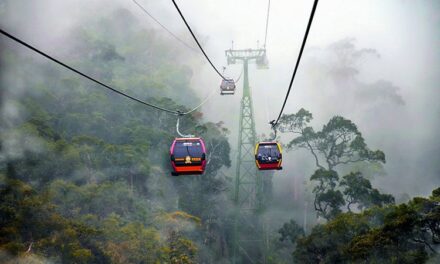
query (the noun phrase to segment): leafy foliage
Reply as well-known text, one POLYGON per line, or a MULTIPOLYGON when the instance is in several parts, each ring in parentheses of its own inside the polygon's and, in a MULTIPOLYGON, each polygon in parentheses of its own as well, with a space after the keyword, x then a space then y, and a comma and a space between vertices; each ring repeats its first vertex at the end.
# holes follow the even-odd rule
POLYGON ((311 113, 305 109, 301 109, 295 114, 283 115, 280 120, 279 127, 281 132, 294 134, 296 137, 291 140, 287 146, 289 150, 294 147, 308 149, 315 160, 316 167, 318 168, 310 178, 310 180, 317 183, 312 192, 315 194, 314 205, 317 215, 323 217, 328 220, 333 218, 342 212, 342 207, 347 204, 347 210, 351 211, 351 206, 355 204, 361 209, 376 205, 380 206, 394 202, 394 198, 390 195, 381 194, 377 189, 372 188, 370 181, 359 172, 352 172, 340 179, 337 171, 337 167, 360 162, 368 162, 374 164, 381 163, 385 163, 385 155, 382 151, 378 150, 373 151, 368 148, 362 135, 353 122, 340 116, 333 117, 323 126, 322 130, 316 132, 309 124, 313 117, 311 113))
POLYGON ((311 176, 310 180, 314 181, 318 181, 318 185, 314 187, 313 192, 315 195, 314 205, 318 215, 323 217, 327 219, 330 219, 341 213, 340 207, 344 205, 344 199, 341 191, 336 189, 339 178, 335 171, 330 171, 319 169, 311 176))
MULTIPOLYGON (((176 117, 134 103, 96 88, 92 84, 53 66, 6 49, 0 63, 7 66, 21 82, 4 85, 8 81, 1 78, 3 90, 8 97, 8 105, 17 116, 9 116, 8 112, 2 113, 0 127, 0 194, 0 249, 13 256, 34 255, 50 261, 66 263, 197 263, 201 246, 211 246, 204 242, 206 238, 221 239, 222 220, 221 194, 226 188, 226 178, 217 173, 223 166, 230 167, 228 133, 221 123, 204 123, 200 112, 185 116, 181 129, 204 137, 208 150, 208 171, 198 178, 174 178, 169 175, 169 147, 175 134, 176 117), (16 97, 15 90, 23 91, 16 97), (216 230, 211 226, 217 220, 216 230)), ((101 80, 140 98, 170 109, 188 110, 184 105, 195 105, 198 99, 190 87, 191 71, 188 66, 179 64, 174 58, 180 54, 150 30, 143 28, 130 12, 122 9, 92 20, 87 28, 78 27, 67 33, 72 42, 63 51, 63 60, 101 80)))
POLYGON ((304 148, 310 151, 314 157, 317 167, 324 169, 324 162, 329 170, 333 170, 337 165, 353 163, 361 161, 378 162, 385 163, 385 154, 379 150, 373 151, 368 148, 362 135, 358 130, 356 125, 351 121, 340 116, 336 116, 330 119, 328 123, 324 125, 321 131, 315 132, 313 128, 308 125, 312 118, 312 114, 306 110, 301 109, 295 114, 283 115, 280 120, 279 125, 279 131, 286 133, 292 133, 298 136, 288 143, 287 147, 291 149, 293 147, 304 148))
POLYGON ((340 214, 326 224, 316 226, 309 235, 296 240, 297 246, 294 252, 294 260, 303 263, 425 263, 430 255, 436 254, 435 248, 439 243, 440 207, 439 198, 435 194, 439 189, 435 189, 431 198, 415 198, 407 204, 395 205, 389 205, 382 208, 376 207, 357 214, 349 212, 340 214))
POLYGON ((351 211, 351 205, 355 204, 359 205, 356 207, 360 210, 374 206, 381 206, 395 202, 393 196, 386 194, 382 194, 376 189, 372 188, 370 181, 362 176, 361 172, 351 173, 344 176, 342 181, 340 182, 340 186, 346 187, 343 192, 346 198, 347 207, 348 211, 351 211))
POLYGON ((282 228, 279 229, 278 233, 280 233, 281 237, 280 236, 280 241, 288 240, 294 244, 299 237, 304 236, 304 231, 301 226, 298 225, 294 220, 290 220, 290 222, 284 224, 282 228))
POLYGON ((94 257, 103 253, 98 249, 96 254, 92 255, 90 248, 97 247, 96 241, 92 239, 100 234, 97 229, 88 226, 76 221, 67 219, 55 211, 55 205, 49 202, 47 195, 39 195, 34 191, 32 187, 18 180, 7 180, 1 187, 0 191, 2 198, 2 202, 0 206, 1 224, 0 232, 1 236, 0 244, 0 248, 15 254, 33 249, 50 256, 57 256, 62 262, 71 261, 82 263, 89 263, 94 261, 101 262, 94 257))

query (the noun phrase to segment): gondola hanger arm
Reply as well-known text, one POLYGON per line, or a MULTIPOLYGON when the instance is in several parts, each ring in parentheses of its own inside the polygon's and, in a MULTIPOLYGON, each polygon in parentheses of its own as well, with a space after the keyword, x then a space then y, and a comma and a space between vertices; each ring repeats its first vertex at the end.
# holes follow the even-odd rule
POLYGON ((275 120, 273 120, 269 122, 274 133, 274 135, 270 141, 275 141, 277 137, 277 124, 275 120))
POLYGON ((179 129, 180 120, 180 116, 181 116, 183 115, 178 115, 176 126, 176 130, 178 135, 183 138, 192 138, 196 136, 190 134, 186 135, 181 133, 179 129))

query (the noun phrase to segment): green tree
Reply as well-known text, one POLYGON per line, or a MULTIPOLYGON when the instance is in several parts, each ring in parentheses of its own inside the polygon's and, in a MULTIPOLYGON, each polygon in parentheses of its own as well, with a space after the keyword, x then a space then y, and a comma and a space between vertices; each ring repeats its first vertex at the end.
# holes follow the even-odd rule
POLYGON ((387 194, 382 194, 376 189, 372 187, 370 181, 362 176, 361 172, 352 172, 349 174, 344 176, 340 183, 340 186, 345 188, 343 192, 346 202, 347 210, 351 212, 351 205, 356 204, 359 210, 373 206, 382 206, 386 204, 394 203, 394 196, 387 194))
POLYGON ((280 241, 290 240, 289 241, 293 244, 295 244, 298 238, 304 236, 304 232, 303 228, 299 225, 293 219, 286 223, 277 231, 281 234, 280 241))
POLYGON ((395 201, 392 197, 380 194, 377 189, 372 189, 369 180, 365 178, 359 173, 353 173, 346 176, 341 181, 337 171, 337 167, 360 162, 379 163, 385 163, 385 155, 382 151, 378 150, 373 151, 368 148, 362 135, 355 124, 351 121, 340 116, 332 117, 323 127, 320 131, 315 131, 309 124, 313 117, 311 113, 305 109, 301 109, 295 114, 288 114, 281 117, 278 128, 281 132, 294 134, 295 136, 287 145, 287 149, 298 148, 303 148, 309 151, 314 158, 317 169, 310 179, 318 184, 313 188, 313 193, 315 194, 314 205, 318 215, 323 217, 328 220, 333 218, 337 215, 342 212, 341 207, 348 203, 347 209, 351 210, 351 206, 354 202, 361 208, 366 206, 379 205, 395 201))
POLYGON ((334 217, 343 211, 339 208, 345 204, 343 195, 341 191, 336 189, 338 185, 339 178, 337 172, 333 171, 329 171, 324 169, 317 169, 310 179, 312 181, 317 181, 318 183, 313 189, 313 193, 315 194, 314 205, 318 215, 323 217, 328 220, 334 217))
POLYGON ((47 256, 59 258, 60 262, 67 262, 86 263, 106 261, 95 257, 100 254, 95 238, 99 235, 99 230, 72 219, 67 219, 55 211, 55 205, 50 202, 49 197, 46 193, 37 193, 30 185, 26 184, 19 180, 5 179, 4 184, 0 188, 0 194, 2 198, 0 205, 0 249, 6 250, 15 255, 33 252, 47 256), (92 248, 95 249, 96 256, 92 254, 92 248))
POLYGON ((314 158, 317 167, 323 169, 332 170, 339 165, 353 163, 362 161, 375 162, 380 162, 385 163, 385 154, 379 150, 373 151, 368 148, 362 135, 358 130, 356 125, 351 121, 340 116, 336 116, 330 119, 328 123, 323 126, 322 130, 316 132, 309 124, 313 117, 311 113, 304 109, 300 109, 296 114, 283 115, 279 122, 279 130, 284 133, 292 133, 299 136, 296 137, 287 144, 288 149, 297 148, 304 148, 310 151, 314 158))
POLYGON ((429 198, 416 197, 406 204, 396 205, 388 205, 384 207, 374 207, 359 213, 348 212, 339 214, 333 219, 324 224, 315 226, 310 234, 296 240, 297 244, 294 254, 295 260, 301 263, 425 263, 429 257, 438 256, 435 248, 440 244, 439 238, 440 230, 440 201, 437 188, 429 198))
MULTIPOLYGON (((171 247, 176 260, 196 263, 201 246, 207 252, 216 251, 215 243, 205 241, 226 240, 223 230, 226 223, 224 209, 228 179, 219 170, 230 165, 228 131, 221 123, 206 123, 198 111, 186 116, 181 121, 182 130, 202 136, 207 144, 209 165, 204 176, 173 178, 169 176, 169 147, 176 134, 176 117, 132 102, 105 90, 97 89, 95 85, 52 64, 6 48, 0 57, 0 63, 7 66, 14 78, 22 81, 10 83, 1 77, 2 92, 17 112, 16 116, 6 118, 8 113, 2 113, 0 127, 0 173, 9 179, 2 188, 15 191, 5 192, 0 204, 4 210, 0 218, 11 213, 11 217, 2 222, 2 231, 6 232, 0 247, 15 254, 24 253, 32 242, 32 253, 54 258, 54 262, 79 263, 163 263, 171 261, 171 247), (172 240, 154 216, 176 210, 181 210, 199 217, 202 228, 180 231, 172 240), (32 190, 32 194, 24 198, 30 204, 23 207, 20 195, 11 195, 18 189, 12 179, 32 190), (28 230, 32 230, 31 240, 28 230), (20 208, 12 213, 14 207, 20 208)), ((185 56, 174 44, 166 41, 152 29, 144 27, 127 9, 117 9, 83 20, 88 26, 73 25, 59 54, 65 62, 129 94, 165 108, 185 111, 200 102, 191 86, 192 70, 186 63, 185 56)), ((199 262, 210 262, 202 258, 199 262)))

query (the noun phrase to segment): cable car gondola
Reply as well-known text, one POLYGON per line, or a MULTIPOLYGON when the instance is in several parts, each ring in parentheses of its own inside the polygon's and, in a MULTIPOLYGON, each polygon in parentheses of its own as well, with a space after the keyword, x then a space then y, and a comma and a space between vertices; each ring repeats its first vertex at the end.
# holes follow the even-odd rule
POLYGON ((235 83, 233 79, 222 79, 221 86, 220 84, 220 89, 221 95, 233 95, 235 92, 236 87, 235 83))
POLYGON ((255 160, 258 170, 281 170, 282 168, 281 163, 282 165, 282 152, 281 145, 276 142, 261 142, 256 144, 255 151, 255 160))
POLYGON ((206 152, 205 145, 204 141, 200 138, 176 138, 173 142, 170 149, 170 155, 171 163, 173 170, 171 174, 174 176, 182 175, 195 174, 203 174, 205 169, 206 163, 206 152))
POLYGON ((263 55, 263 56, 256 59, 257 69, 269 69, 269 64, 266 54, 263 55))

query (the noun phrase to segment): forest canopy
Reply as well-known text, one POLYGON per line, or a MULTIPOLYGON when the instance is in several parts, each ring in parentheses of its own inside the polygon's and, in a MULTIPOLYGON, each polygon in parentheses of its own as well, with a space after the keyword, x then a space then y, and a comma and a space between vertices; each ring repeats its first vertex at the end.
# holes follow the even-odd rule
MULTIPOLYGON (((409 167, 383 141, 375 139, 370 126, 398 119, 392 107, 402 110, 412 103, 399 85, 387 80, 364 82, 361 63, 382 57, 377 48, 358 48, 352 38, 335 41, 325 49, 313 48, 306 50, 303 75, 312 76, 314 102, 338 105, 332 110, 312 107, 303 101, 283 113, 276 126, 275 140, 283 146, 283 171, 256 172, 253 144, 244 150, 252 158, 243 159, 237 141, 237 130, 243 130, 241 125, 236 127, 237 112, 232 112, 231 104, 243 107, 238 81, 236 95, 211 104, 182 116, 147 107, 120 96, 2 37, 0 44, 0 259, 6 263, 221 263, 269 263, 440 263, 440 187, 432 185, 432 194, 411 197, 406 193, 396 195, 379 183, 378 177, 400 178, 400 174, 388 176, 386 165, 398 159, 399 172, 409 167), (177 136, 177 119, 182 133, 195 135, 204 139, 207 151, 203 157, 207 165, 203 175, 171 176, 170 145, 177 136), (238 178, 240 157, 247 168, 255 169, 255 177, 248 181, 238 178), (370 109, 386 104, 384 117, 365 121, 359 118, 378 114, 370 109), (330 90, 340 86, 344 88, 345 97, 330 90), (244 186, 240 198, 236 188, 240 183, 244 186), (349 104, 340 103, 348 98, 349 104)), ((95 12, 80 10, 81 16, 60 26, 62 33, 54 36, 33 37, 8 11, 12 3, 27 5, 26 1, 0 1, 0 21, 10 20, 5 27, 68 64, 125 93, 163 108, 185 112, 205 101, 200 90, 219 89, 219 80, 201 75, 206 72, 203 55, 188 49, 149 20, 141 20, 131 9, 111 7, 95 12)), ((269 113, 277 103, 272 103, 273 96, 257 94, 255 105, 269 113)), ((257 116, 247 124, 254 130, 253 141, 266 137, 254 132, 262 117, 257 116)), ((435 171, 435 165, 427 170, 428 165, 415 166, 415 182, 426 171, 435 171)), ((196 32, 204 45, 210 42, 211 35, 196 32)), ((280 89, 271 84, 264 88, 277 95, 280 89)), ((384 132, 398 138, 403 131, 384 132)), ((28 18, 16 16, 24 21, 34 21, 31 14, 28 18)), ((309 86, 303 79, 294 84, 309 86)))

